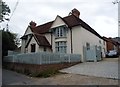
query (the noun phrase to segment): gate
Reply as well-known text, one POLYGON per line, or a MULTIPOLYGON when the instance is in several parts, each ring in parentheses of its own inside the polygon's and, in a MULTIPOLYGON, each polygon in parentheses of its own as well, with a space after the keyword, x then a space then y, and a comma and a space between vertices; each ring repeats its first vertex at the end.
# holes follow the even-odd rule
POLYGON ((89 51, 86 47, 83 47, 83 51, 84 61, 96 61, 94 62, 99 61, 101 60, 101 47, 99 46, 90 46, 90 47, 89 51))

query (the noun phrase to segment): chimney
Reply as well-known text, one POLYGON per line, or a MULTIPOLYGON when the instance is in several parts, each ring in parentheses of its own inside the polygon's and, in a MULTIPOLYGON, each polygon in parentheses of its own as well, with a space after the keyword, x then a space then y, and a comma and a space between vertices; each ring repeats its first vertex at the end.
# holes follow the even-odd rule
POLYGON ((32 21, 29 23, 29 24, 31 28, 35 28, 36 27, 36 23, 32 21))
POLYGON ((80 13, 75 7, 72 11, 72 14, 79 18, 80 14, 80 13))

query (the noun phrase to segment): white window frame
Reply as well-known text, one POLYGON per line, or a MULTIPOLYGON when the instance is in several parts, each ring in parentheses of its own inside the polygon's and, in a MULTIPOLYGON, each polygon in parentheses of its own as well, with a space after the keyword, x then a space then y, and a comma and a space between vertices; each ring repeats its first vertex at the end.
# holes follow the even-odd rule
POLYGON ((90 43, 87 42, 86 45, 86 49, 89 50, 90 50, 90 43))
POLYGON ((66 37, 67 30, 66 32, 65 26, 59 26, 61 27, 57 27, 55 30, 55 34, 56 38, 61 37, 66 37))
POLYGON ((66 53, 67 51, 67 42, 65 41, 58 41, 60 42, 55 42, 55 51, 58 53, 66 53))

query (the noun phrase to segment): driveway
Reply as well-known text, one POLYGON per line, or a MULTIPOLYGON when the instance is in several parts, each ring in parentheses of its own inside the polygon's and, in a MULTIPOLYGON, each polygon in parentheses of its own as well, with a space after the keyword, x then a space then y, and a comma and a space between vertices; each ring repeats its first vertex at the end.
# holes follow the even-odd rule
POLYGON ((106 59, 102 60, 104 61, 96 62, 89 62, 81 63, 71 67, 60 70, 60 72, 70 73, 75 74, 85 75, 90 76, 103 77, 107 78, 118 79, 118 58, 108 58, 106 59))

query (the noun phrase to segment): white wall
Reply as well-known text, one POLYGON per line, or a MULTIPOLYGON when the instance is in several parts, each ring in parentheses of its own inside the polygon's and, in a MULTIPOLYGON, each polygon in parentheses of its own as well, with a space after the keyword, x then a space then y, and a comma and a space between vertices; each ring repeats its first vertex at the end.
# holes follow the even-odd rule
POLYGON ((24 53, 25 51, 25 40, 22 40, 21 51, 21 53, 24 53))
POLYGON ((44 34, 44 35, 50 44, 51 44, 51 33, 48 33, 44 34))
MULTIPOLYGON (((43 46, 39 46, 34 37, 33 36, 27 48, 26 49, 26 53, 31 53, 31 44, 36 44, 36 47, 35 52, 44 52, 44 47, 43 46)), ((51 52, 51 49, 48 47, 46 47, 46 52, 51 52)))
POLYGON ((26 30, 24 35, 27 35, 32 33, 32 32, 29 26, 28 26, 26 30))
POLYGON ((82 27, 78 26, 77 27, 73 27, 72 31, 72 35, 73 39, 72 37, 73 43, 73 53, 80 54, 81 54, 82 57, 82 61, 84 61, 83 56, 83 46, 86 46, 86 42, 90 43, 90 46, 97 45, 97 46, 101 46, 103 50, 103 48, 106 46, 103 46, 103 40, 90 32, 82 27), (101 44, 100 45, 99 40, 101 40, 101 44))
MULTIPOLYGON (((26 41, 22 39, 21 52, 21 53, 25 53, 25 49, 26 41)), ((25 35, 31 34, 32 32, 29 26, 28 26, 24 34, 25 35)))
POLYGON ((31 44, 36 44, 36 47, 35 52, 38 52, 43 50, 41 47, 40 49, 35 39, 34 38, 33 36, 27 48, 26 49, 26 53, 31 53, 31 44))
POLYGON ((70 54, 71 54, 71 34, 70 29, 68 29, 67 34, 67 53, 70 54))
POLYGON ((66 25, 62 19, 58 16, 57 16, 51 27, 52 28, 58 27, 59 26, 66 25))

